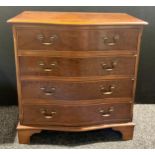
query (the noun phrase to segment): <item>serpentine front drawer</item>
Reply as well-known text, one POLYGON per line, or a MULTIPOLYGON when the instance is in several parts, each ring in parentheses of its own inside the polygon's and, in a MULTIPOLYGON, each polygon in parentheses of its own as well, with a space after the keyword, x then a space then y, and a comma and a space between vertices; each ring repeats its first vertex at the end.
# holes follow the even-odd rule
POLYGON ((56 12, 32 12, 26 11, 7 21, 13 24, 13 28, 15 51, 16 69, 19 105, 19 118, 20 124, 18 125, 19 143, 29 143, 30 137, 33 133, 37 133, 43 130, 76 131, 85 131, 98 129, 111 128, 121 132, 124 140, 132 139, 134 126, 132 121, 133 107, 135 92, 141 39, 143 27, 147 22, 123 13, 100 13, 56 12))
POLYGON ((95 26, 87 27, 81 26, 77 27, 69 26, 66 27, 60 26, 55 27, 51 26, 41 26, 41 24, 38 28, 38 26, 28 27, 21 27, 16 29, 18 45, 17 48, 20 50, 38 50, 71 51, 93 51, 114 50, 137 50, 137 49, 139 30, 138 28, 131 27, 127 28, 123 27, 105 27, 99 28, 95 26))

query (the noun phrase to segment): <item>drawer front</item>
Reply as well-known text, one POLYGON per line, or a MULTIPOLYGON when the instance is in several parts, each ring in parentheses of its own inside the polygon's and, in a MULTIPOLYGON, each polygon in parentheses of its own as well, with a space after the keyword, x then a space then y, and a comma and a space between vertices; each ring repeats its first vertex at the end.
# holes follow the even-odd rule
POLYGON ((100 103, 102 104, 82 105, 60 105, 62 106, 56 105, 37 105, 37 106, 32 104, 30 105, 23 105, 23 124, 46 125, 56 125, 73 126, 88 125, 110 123, 118 123, 131 121, 132 115, 131 104, 126 103, 116 104, 104 104, 100 103))
POLYGON ((125 97, 129 98, 133 96, 132 95, 133 81, 130 79, 119 79, 121 80, 116 80, 86 81, 64 81, 60 80, 50 81, 22 81, 22 95, 23 99, 46 99, 65 100, 89 100, 94 99, 115 98, 120 98, 125 97))
POLYGON ((17 45, 18 49, 23 50, 47 50, 68 51, 83 51, 87 50, 92 51, 113 50, 137 50, 137 47, 139 30, 135 28, 111 28, 95 30, 95 28, 85 29, 73 29, 75 28, 70 29, 70 28, 65 29, 58 27, 60 28, 49 28, 43 27, 37 28, 39 27, 34 27, 32 28, 25 28, 17 29, 17 45))
POLYGON ((134 56, 132 57, 110 57, 90 58, 66 58, 46 57, 40 57, 20 56, 19 59, 20 67, 20 71, 21 75, 27 75, 54 76, 74 77, 91 76, 115 75, 134 75, 135 61, 136 60, 134 56))

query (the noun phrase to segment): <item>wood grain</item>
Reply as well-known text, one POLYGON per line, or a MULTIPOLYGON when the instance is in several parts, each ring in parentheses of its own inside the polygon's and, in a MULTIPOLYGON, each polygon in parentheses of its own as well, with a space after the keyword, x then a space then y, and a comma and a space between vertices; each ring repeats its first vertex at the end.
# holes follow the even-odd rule
POLYGON ((50 57, 36 56, 38 57, 30 56, 23 56, 19 57, 20 68, 20 72, 21 76, 23 75, 44 76, 56 76, 73 77, 94 76, 102 76, 123 75, 135 75, 134 71, 136 58, 135 56, 127 57, 119 57, 115 56, 109 57, 100 57, 94 58, 96 57, 86 58, 70 58, 58 57, 60 58, 54 57, 50 57))
POLYGON ((22 93, 21 95, 21 88, 20 77, 20 73, 19 68, 20 68, 19 64, 19 60, 17 54, 18 53, 17 46, 17 39, 15 27, 13 25, 12 29, 13 33, 14 49, 15 60, 16 72, 16 77, 17 83, 16 81, 17 86, 18 98, 19 114, 19 119, 22 119, 23 117, 23 110, 21 106, 22 103, 20 102, 22 102, 21 97, 22 93))
POLYGON ((85 50, 93 51, 98 50, 96 51, 111 50, 136 50, 137 48, 138 37, 139 29, 137 28, 124 28, 123 26, 119 28, 111 27, 113 28, 106 28, 98 29, 95 27, 89 26, 88 29, 83 29, 85 30, 80 29, 82 26, 78 28, 76 26, 76 28, 68 26, 67 28, 63 30, 63 26, 58 26, 55 28, 47 26, 42 26, 38 28, 39 27, 31 26, 33 27, 17 28, 18 49, 23 50, 42 50, 63 51, 87 51, 85 50), (43 38, 39 39, 40 35, 43 38))
POLYGON ((16 70, 19 108, 19 114, 20 124, 18 126, 19 143, 29 143, 32 134, 41 132, 43 130, 53 130, 78 132, 85 131, 108 128, 121 132, 123 140, 127 140, 132 139, 133 135, 134 125, 132 122, 134 97, 135 95, 140 47, 143 26, 149 23, 129 15, 120 13, 100 13, 56 12, 36 12, 26 11, 7 21, 13 24, 14 46, 15 50, 16 70))
POLYGON ((133 138, 134 125, 129 125, 131 126, 116 126, 111 128, 115 131, 119 131, 122 135, 122 139, 125 140, 132 140, 133 138))
POLYGON ((52 81, 22 81, 21 86, 22 84, 22 99, 34 99, 39 98, 37 99, 60 100, 87 100, 94 99, 115 98, 123 98, 128 97, 132 98, 133 81, 130 79, 123 79, 119 80, 111 80, 91 81, 56 81, 58 80, 52 81))
POLYGON ((56 126, 36 126, 32 125, 26 126, 27 125, 22 125, 19 123, 17 128, 19 135, 18 133, 19 139, 19 143, 22 144, 28 144, 30 143, 30 139, 32 134, 41 132, 42 130, 57 131, 61 131, 80 132, 95 130, 102 129, 111 128, 115 131, 117 131, 121 132, 123 141, 124 140, 131 140, 133 137, 133 131, 135 124, 131 122, 127 123, 107 124, 105 124, 89 126, 82 126, 74 127, 56 126))
POLYGON ((18 142, 21 144, 29 144, 30 143, 30 139, 33 134, 39 133, 42 131, 38 129, 26 130, 22 129, 24 130, 18 130, 18 142))
POLYGON ((66 126, 70 127, 71 126, 85 126, 101 124, 117 123, 130 122, 131 120, 131 103, 127 103, 121 104, 117 103, 113 104, 108 104, 104 103, 94 104, 70 105, 69 104, 65 105, 66 104, 60 105, 54 104, 44 105, 44 103, 41 104, 43 105, 35 105, 31 104, 23 105, 24 113, 23 111, 24 116, 22 121, 21 119, 22 124, 28 125, 51 125, 66 126), (45 111, 45 113, 42 112, 45 111))
POLYGON ((32 11, 24 11, 24 12, 9 20, 8 19, 8 23, 28 23, 47 24, 54 24, 77 25, 147 25, 148 23, 144 21, 130 15, 123 13, 100 13, 74 12, 50 12, 32 11))
POLYGON ((52 51, 51 53, 51 50, 18 50, 17 56, 42 56, 51 57, 55 57, 60 58, 58 57, 69 58, 91 58, 95 57, 93 58, 100 57, 115 57, 113 56, 120 57, 128 57, 135 56, 136 58, 137 54, 137 50, 117 50, 105 51, 107 50, 103 51, 75 51, 77 52, 71 51, 52 51))

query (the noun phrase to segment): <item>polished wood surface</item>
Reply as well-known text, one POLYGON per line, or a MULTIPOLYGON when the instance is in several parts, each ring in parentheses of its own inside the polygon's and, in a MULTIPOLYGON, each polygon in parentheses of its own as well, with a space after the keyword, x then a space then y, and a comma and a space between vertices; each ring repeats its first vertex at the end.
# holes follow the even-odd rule
POLYGON ((131 126, 116 126, 111 128, 115 131, 119 131, 122 135, 122 139, 125 140, 131 140, 133 138, 134 130, 134 125, 129 125, 131 126))
POLYGON ((21 144, 26 144, 30 143, 30 137, 34 134, 39 133, 43 130, 39 129, 33 129, 29 130, 21 129, 21 126, 18 130, 18 142, 21 144))
POLYGON ((22 124, 28 125, 44 125, 75 126, 82 126, 93 125, 102 124, 130 122, 131 120, 131 104, 129 103, 119 104, 121 103, 113 104, 106 104, 102 103, 96 104, 85 104, 79 105, 73 104, 75 105, 69 104, 58 105, 56 104, 44 105, 44 103, 41 105, 33 105, 31 104, 23 105, 23 120, 21 120, 22 124))
POLYGON ((29 98, 27 99, 22 100, 22 105, 43 105, 41 104, 47 105, 45 104, 51 105, 49 104, 54 105, 52 104, 60 105, 64 105, 62 104, 69 105, 67 104, 72 105, 70 104, 75 105, 95 104, 105 103, 114 104, 121 103, 119 104, 130 103, 132 106, 133 100, 130 99, 132 98, 106 98, 102 99, 88 100, 59 100, 39 99, 38 98, 36 99, 29 98))
POLYGON ((83 27, 83 30, 81 26, 80 28, 76 27, 69 26, 64 29, 63 26, 51 27, 53 26, 45 26, 37 27, 34 26, 30 27, 26 27, 18 28, 17 31, 18 49, 23 50, 29 50, 27 49, 36 50, 47 50, 66 51, 70 50, 75 51, 86 51, 88 50, 93 51, 98 50, 96 51, 109 50, 127 50, 125 49, 132 50, 136 50, 137 48, 138 37, 139 29, 137 28, 126 28, 122 27, 114 28, 116 27, 110 28, 106 28, 98 29, 97 27, 93 27, 89 26, 88 28, 83 27))
POLYGON ((28 23, 47 24, 55 24, 76 25, 147 25, 148 23, 144 21, 130 15, 123 13, 100 13, 74 12, 50 12, 32 11, 25 11, 13 18, 8 20, 8 23, 23 23, 27 24, 28 23))
POLYGON ((91 58, 95 57, 93 58, 100 57, 123 57, 121 56, 126 57, 137 56, 137 50, 116 50, 106 51, 108 50, 102 51, 75 51, 77 52, 71 51, 52 51, 51 53, 51 50, 18 50, 17 56, 33 56, 31 57, 37 56, 35 57, 39 56, 44 57, 42 56, 47 57, 53 57, 62 58, 60 57, 67 58, 91 58))
POLYGON ((50 130, 69 131, 85 131, 111 127, 114 130, 121 132, 124 140, 132 139, 134 126, 132 122, 133 112, 133 106, 136 87, 137 76, 141 37, 142 36, 143 26, 148 23, 126 14, 96 13, 65 13, 33 12, 24 12, 8 21, 13 24, 13 30, 15 50, 16 68, 17 81, 19 105, 19 116, 21 125, 18 126, 19 143, 29 143, 31 134, 37 133, 44 129, 50 130))
POLYGON ((94 99, 115 98, 128 98, 132 98, 133 81, 130 79, 123 79, 119 80, 112 80, 84 81, 58 81, 54 80, 50 81, 22 81, 22 99, 33 98, 45 99, 54 100, 87 100, 94 99))
POLYGON ((19 119, 22 119, 23 117, 21 103, 21 87, 20 78, 19 67, 20 69, 18 55, 17 51, 18 53, 17 47, 16 32, 14 25, 12 28, 13 34, 14 48, 15 62, 16 69, 16 73, 17 87, 18 99, 19 113, 19 119))
POLYGON ((20 74, 23 75, 45 76, 58 76, 71 77, 75 77, 82 76, 80 77, 87 76, 98 76, 125 75, 134 75, 134 71, 136 58, 135 56, 124 57, 118 56, 120 57, 114 56, 109 57, 101 56, 103 57, 79 58, 70 58, 58 57, 60 58, 54 57, 50 57, 36 56, 38 57, 30 56, 21 56, 20 58, 19 56, 20 70, 20 74))
POLYGON ((17 128, 18 132, 18 135, 19 143, 23 144, 27 144, 30 143, 30 139, 31 137, 34 133, 38 133, 42 131, 42 130, 59 131, 64 131, 77 132, 81 132, 93 130, 102 129, 111 128, 115 131, 117 131, 121 133, 122 135, 122 139, 125 140, 131 140, 133 137, 133 133, 135 124, 131 122, 130 123, 108 124, 97 125, 91 126, 85 126, 79 127, 81 126, 75 127, 70 127, 70 128, 63 126, 44 126, 24 125, 18 124, 17 128))

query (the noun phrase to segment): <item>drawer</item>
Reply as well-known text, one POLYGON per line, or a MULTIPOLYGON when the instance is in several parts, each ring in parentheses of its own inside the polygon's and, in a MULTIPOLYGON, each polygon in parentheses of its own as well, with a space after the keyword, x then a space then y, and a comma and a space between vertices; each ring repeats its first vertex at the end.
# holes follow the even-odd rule
POLYGON ((115 98, 128 98, 132 97, 133 80, 129 79, 120 79, 118 80, 109 80, 89 81, 83 81, 85 80, 79 81, 71 81, 65 80, 67 81, 62 80, 40 81, 22 81, 21 85, 22 87, 22 98, 25 99, 40 99, 67 100, 89 100, 94 99, 115 98))
POLYGON ((32 56, 20 56, 19 59, 20 67, 20 71, 21 75, 29 75, 50 76, 57 76, 72 77, 93 76, 114 75, 134 75, 135 65, 136 58, 134 56, 124 57, 106 57, 86 58, 72 58, 58 57, 60 58, 54 57, 44 57, 36 56, 38 57, 32 56))
POLYGON ((113 50, 137 50, 138 38, 139 30, 135 28, 114 28, 96 29, 95 27, 91 27, 88 29, 82 29, 80 26, 79 28, 69 27, 64 29, 63 27, 59 26, 56 28, 40 26, 41 27, 23 28, 18 28, 17 31, 17 48, 21 50, 46 50, 67 51, 85 51, 87 50, 92 51, 113 50))
POLYGON ((82 126, 99 124, 118 123, 131 121, 132 117, 132 113, 131 106, 133 106, 129 103, 113 104, 101 104, 103 103, 98 104, 74 105, 44 105, 44 103, 41 105, 32 105, 34 104, 28 105, 24 105, 22 106, 23 110, 23 119, 22 123, 25 125, 29 124, 38 125, 53 125, 74 126, 82 126))

